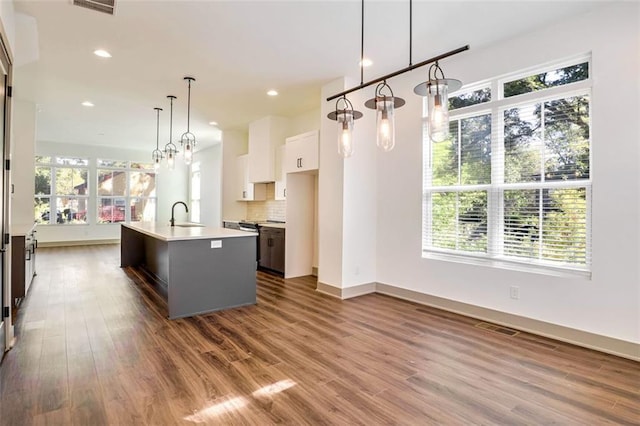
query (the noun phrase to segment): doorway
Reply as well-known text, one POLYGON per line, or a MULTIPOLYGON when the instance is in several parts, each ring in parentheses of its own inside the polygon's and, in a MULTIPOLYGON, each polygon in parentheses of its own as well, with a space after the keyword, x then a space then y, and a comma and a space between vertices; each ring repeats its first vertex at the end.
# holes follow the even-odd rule
POLYGON ((9 267, 10 263, 8 247, 10 231, 9 227, 10 171, 5 165, 9 158, 10 148, 9 140, 10 130, 10 93, 12 64, 7 49, 4 35, 0 33, 0 144, 2 173, 0 173, 0 186, 2 193, 0 199, 0 226, 1 230, 0 241, 0 356, 0 363, 5 352, 9 347, 9 341, 11 337, 11 298, 9 281, 10 277, 9 267))

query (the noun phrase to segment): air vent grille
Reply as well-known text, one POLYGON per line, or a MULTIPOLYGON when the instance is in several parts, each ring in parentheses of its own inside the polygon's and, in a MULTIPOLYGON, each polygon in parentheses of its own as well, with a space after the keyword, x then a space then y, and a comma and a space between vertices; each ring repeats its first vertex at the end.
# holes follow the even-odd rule
POLYGON ((519 331, 508 328, 493 324, 484 322, 480 322, 475 325, 475 327, 499 333, 510 336, 514 336, 520 333, 519 332, 519 331))
POLYGON ((115 4, 115 0, 72 0, 74 5, 105 13, 112 15, 114 14, 115 4))

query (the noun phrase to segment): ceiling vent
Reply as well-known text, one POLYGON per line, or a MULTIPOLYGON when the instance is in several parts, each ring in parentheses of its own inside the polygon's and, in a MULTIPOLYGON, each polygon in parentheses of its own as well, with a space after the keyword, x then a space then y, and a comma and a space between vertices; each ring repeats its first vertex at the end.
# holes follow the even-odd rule
POLYGON ((105 13, 112 15, 114 14, 115 4, 115 0, 72 0, 74 5, 105 13))

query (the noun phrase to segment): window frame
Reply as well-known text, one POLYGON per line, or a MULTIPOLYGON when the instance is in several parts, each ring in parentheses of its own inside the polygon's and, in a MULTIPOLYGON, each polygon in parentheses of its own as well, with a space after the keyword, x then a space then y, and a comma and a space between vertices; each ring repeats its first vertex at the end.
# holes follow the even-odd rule
MULTIPOLYGON (((562 61, 558 61, 463 86, 460 90, 448 95, 451 97, 489 86, 491 90, 491 101, 450 110, 450 121, 479 116, 487 113, 491 114, 491 180, 490 184, 432 186, 433 166, 433 142, 429 140, 427 129, 428 123, 426 99, 423 108, 423 189, 422 258, 457 262, 559 276, 570 276, 591 277, 592 254, 591 239, 591 209, 593 174, 593 142, 591 128, 593 119, 592 96, 592 57, 583 55, 562 61), (587 96, 589 100, 589 178, 577 180, 510 183, 504 183, 504 112, 509 109, 539 103, 543 104, 549 100, 569 98, 573 96, 587 96), (504 205, 505 191, 513 189, 534 189, 543 190, 553 188, 585 188, 586 224, 586 243, 585 264, 573 264, 550 261, 540 258, 520 258, 504 254, 504 205), (470 252, 431 246, 433 236, 430 231, 433 221, 432 194, 444 192, 455 192, 459 193, 487 190, 487 252, 470 252), (533 75, 584 63, 588 62, 589 76, 583 80, 504 98, 503 84, 533 75)), ((455 220, 459 221, 458 213, 455 220)))

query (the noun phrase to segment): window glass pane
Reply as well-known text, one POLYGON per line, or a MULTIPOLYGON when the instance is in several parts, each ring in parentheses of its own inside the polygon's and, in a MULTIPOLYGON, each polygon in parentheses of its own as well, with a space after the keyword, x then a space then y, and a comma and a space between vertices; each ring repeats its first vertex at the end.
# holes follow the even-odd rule
POLYGON ((108 223, 125 222, 125 214, 126 202, 125 198, 98 198, 97 217, 97 223, 108 223))
POLYGON ((46 224, 50 223, 51 210, 50 209, 50 197, 36 197, 35 200, 34 210, 35 216, 35 222, 39 224, 46 224))
POLYGON ((50 164, 51 162, 51 157, 49 156, 35 156, 35 163, 38 164, 50 164))
POLYGON ((82 166, 87 166, 88 164, 88 159, 84 158, 68 157, 56 157, 56 163, 60 165, 82 166))
POLYGON ((509 97, 553 87, 569 84, 587 79, 589 76, 588 61, 580 64, 569 66, 546 72, 533 75, 516 80, 504 83, 504 98, 509 97))
POLYGON ((130 196, 135 197, 151 197, 155 196, 155 174, 147 172, 130 172, 130 185, 129 192, 130 196))
POLYGON ((573 188, 569 189, 542 189, 544 202, 543 211, 542 258, 546 260, 559 261, 565 263, 588 264, 586 245, 587 241, 586 234, 587 225, 586 210, 586 188, 573 188))
POLYGON ((35 167, 35 195, 51 195, 51 167, 35 167))
POLYGON ((113 195, 114 196, 124 196, 126 193, 126 178, 127 174, 125 171, 103 170, 98 170, 98 195, 105 196, 113 195))
POLYGON ((152 170, 153 168, 153 164, 151 163, 146 163, 132 162, 130 168, 133 169, 137 169, 152 170))
POLYGON ((541 180, 542 154, 543 145, 541 138, 541 104, 535 104, 504 110, 504 174, 505 183, 533 182, 541 180))
MULTIPOLYGON (((450 124, 450 137, 444 141, 440 142, 431 142, 433 167, 432 176, 433 185, 437 186, 452 185, 458 184, 458 144, 459 134, 458 130, 459 124, 459 120, 452 120, 450 124)), ((430 138, 427 134, 426 139, 430 138)))
POLYGON ((98 159, 97 162, 97 166, 100 167, 122 168, 126 168, 127 166, 127 162, 125 161, 109 160, 102 159, 98 159))
POLYGON ((460 179, 462 184, 488 184, 491 180, 491 115, 487 114, 479 116, 467 118, 461 120, 461 162, 460 179))
POLYGON ((457 197, 455 192, 442 192, 432 194, 431 198, 432 208, 432 226, 431 231, 432 241, 431 246, 437 248, 456 249, 456 227, 457 219, 456 207, 457 197))
POLYGON ((132 198, 130 202, 131 216, 131 222, 144 221, 155 221, 156 213, 156 200, 153 198, 132 198))
POLYGON ((87 185, 87 169, 81 168, 56 168, 56 195, 83 195, 88 194, 87 185))
POLYGON ((192 200, 190 209, 191 215, 191 221, 194 222, 199 223, 200 221, 200 200, 192 200))
POLYGON ((548 101, 544 103, 545 145, 545 179, 550 180, 565 180, 588 179, 590 174, 589 157, 589 97, 584 95, 548 101))
POLYGON ((432 247, 461 250, 468 252, 487 252, 487 191, 470 191, 468 192, 445 192, 435 193, 431 195, 432 207, 432 247))
POLYGON ((533 190, 504 190, 504 255, 511 256, 538 258, 539 248, 539 238, 540 194, 540 190, 535 189, 533 190))
POLYGON ((191 189, 191 198, 194 199, 200 199, 200 173, 199 171, 197 172, 192 172, 191 189))
POLYGON ((471 91, 454 96, 449 97, 449 110, 457 109, 469 106, 483 103, 491 101, 491 89, 488 87, 480 89, 471 91))
POLYGON ((56 197, 57 213, 57 223, 62 224, 82 224, 87 223, 86 218, 88 198, 84 197, 56 197))
POLYGON ((470 252, 487 252, 487 191, 472 191, 464 192, 458 194, 458 228, 457 232, 458 242, 458 249, 470 252))

